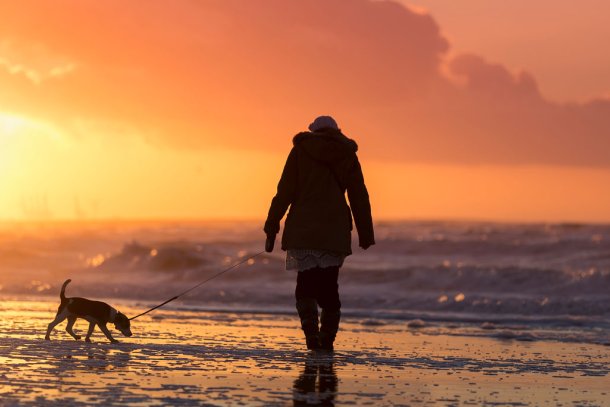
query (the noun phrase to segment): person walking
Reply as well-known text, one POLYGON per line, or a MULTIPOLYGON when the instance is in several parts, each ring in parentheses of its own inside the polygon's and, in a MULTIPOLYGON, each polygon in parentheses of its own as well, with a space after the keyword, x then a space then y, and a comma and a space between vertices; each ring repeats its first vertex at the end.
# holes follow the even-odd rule
POLYGON ((341 305, 338 289, 338 273, 346 257, 352 253, 351 247, 352 215, 359 237, 359 246, 366 250, 375 243, 370 201, 357 154, 358 147, 355 141, 344 135, 333 118, 329 116, 319 116, 309 126, 309 131, 297 134, 293 139, 293 145, 286 162, 264 226, 266 237, 265 251, 272 252, 281 221, 289 207, 281 242, 281 249, 286 251, 286 270, 298 270, 295 294, 296 306, 308 349, 332 351, 341 316, 341 305), (347 191, 349 206, 344 197, 347 191), (319 320, 318 306, 322 309, 319 320))

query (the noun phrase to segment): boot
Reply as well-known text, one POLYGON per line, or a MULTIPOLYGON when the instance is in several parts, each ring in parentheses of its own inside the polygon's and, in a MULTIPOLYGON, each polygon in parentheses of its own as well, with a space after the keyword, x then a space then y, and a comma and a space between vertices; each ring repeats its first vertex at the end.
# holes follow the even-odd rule
POLYGON ((309 298, 297 299, 296 306, 301 322, 301 326, 305 335, 307 348, 310 350, 315 350, 319 348, 319 332, 318 309, 315 299, 309 298))
POLYGON ((330 309, 323 309, 321 313, 321 325, 319 337, 320 345, 321 350, 333 351, 334 349, 333 344, 338 330, 340 319, 341 314, 340 309, 328 310, 330 309))

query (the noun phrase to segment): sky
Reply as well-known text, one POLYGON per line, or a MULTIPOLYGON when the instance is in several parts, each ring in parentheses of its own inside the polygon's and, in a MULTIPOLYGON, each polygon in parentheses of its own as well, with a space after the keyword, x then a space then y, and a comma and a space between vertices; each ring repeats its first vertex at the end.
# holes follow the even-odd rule
POLYGON ((599 0, 568 1, 406 0, 313 0, 305 2, 278 0, 110 0, 102 2, 74 0, 0 1, 0 220, 264 218, 295 134, 320 114, 334 115, 345 134, 356 140, 376 219, 456 219, 543 222, 610 222, 610 55, 604 40, 610 37, 610 3, 599 0))

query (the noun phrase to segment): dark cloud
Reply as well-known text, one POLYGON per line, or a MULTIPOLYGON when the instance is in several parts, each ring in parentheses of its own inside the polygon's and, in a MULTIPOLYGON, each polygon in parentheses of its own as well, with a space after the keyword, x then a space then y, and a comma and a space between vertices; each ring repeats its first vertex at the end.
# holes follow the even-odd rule
POLYGON ((74 60, 76 69, 69 74, 37 85, 0 69, 0 84, 6 89, 0 96, 0 108, 6 106, 27 111, 35 105, 41 114, 68 122, 74 117, 130 121, 159 130, 158 143, 199 147, 215 145, 286 150, 292 134, 303 129, 316 113, 334 114, 346 130, 362 141, 364 151, 381 158, 422 162, 532 164, 610 166, 610 113, 610 103, 601 100, 583 104, 557 104, 542 97, 533 77, 527 73, 513 73, 502 65, 492 64, 475 55, 460 55, 448 61, 449 45, 431 16, 413 12, 395 2, 359 0, 314 0, 299 2, 280 0, 119 1, 89 2, 73 0, 25 1, 1 3, 0 12, 8 23, 0 26, 0 38, 9 39, 18 47, 44 45, 47 50, 74 60), (446 66, 451 74, 451 80, 441 73, 446 66))

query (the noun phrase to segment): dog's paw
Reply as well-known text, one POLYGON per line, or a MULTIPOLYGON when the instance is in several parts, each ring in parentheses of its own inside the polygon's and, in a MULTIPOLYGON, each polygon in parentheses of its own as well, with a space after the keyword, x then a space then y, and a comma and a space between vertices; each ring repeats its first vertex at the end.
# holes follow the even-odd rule
POLYGON ((90 343, 92 342, 90 338, 86 338, 85 341, 85 342, 90 343))
POLYGON ((120 343, 120 341, 115 339, 113 339, 112 338, 111 343, 120 343))
POLYGON ((49 336, 45 336, 45 340, 50 341, 50 337, 49 336))
POLYGON ((80 341, 81 337, 80 335, 76 335, 75 334, 74 339, 78 341, 79 339, 80 341))

